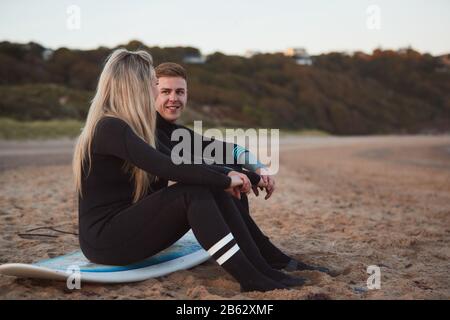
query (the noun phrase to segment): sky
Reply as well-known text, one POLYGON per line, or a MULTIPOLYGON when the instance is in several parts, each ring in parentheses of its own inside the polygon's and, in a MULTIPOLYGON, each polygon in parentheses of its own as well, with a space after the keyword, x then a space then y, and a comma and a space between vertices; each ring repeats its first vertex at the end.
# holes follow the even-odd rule
POLYGON ((137 39, 149 46, 191 46, 200 49, 204 55, 218 51, 228 54, 242 55, 248 50, 264 52, 279 52, 291 47, 305 48, 311 55, 336 51, 361 51, 369 53, 376 48, 397 49, 409 46, 419 51, 438 55, 450 52, 450 0, 372 0, 324 0, 320 1, 286 0, 267 1, 235 0, 222 1, 210 0, 146 0, 115 1, 97 0, 93 1, 79 0, 0 0, 0 40, 22 43, 33 41, 53 49, 61 47, 91 49, 101 46, 112 47, 137 39))

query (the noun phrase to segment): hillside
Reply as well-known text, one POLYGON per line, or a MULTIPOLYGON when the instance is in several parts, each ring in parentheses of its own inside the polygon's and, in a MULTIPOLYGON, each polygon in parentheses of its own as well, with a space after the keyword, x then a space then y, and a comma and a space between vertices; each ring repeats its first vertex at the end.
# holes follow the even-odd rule
MULTIPOLYGON (((215 53, 206 57, 206 62, 198 64, 182 63, 186 57, 201 56, 197 48, 183 47, 168 48, 148 47, 136 40, 120 47, 148 50, 154 58, 156 64, 167 61, 179 62, 187 68, 189 79, 189 110, 184 120, 203 119, 207 125, 280 128, 289 130, 316 129, 339 135, 397 133, 441 132, 450 130, 450 77, 449 56, 435 57, 409 49, 400 51, 376 50, 371 54, 357 53, 352 54, 330 53, 312 57, 312 66, 299 65, 291 58, 280 53, 255 55, 250 58, 215 53)), ((35 43, 23 44, 0 42, 0 116, 17 120, 84 119, 98 79, 104 60, 113 48, 99 48, 95 50, 71 50, 63 47, 53 51, 35 43)))

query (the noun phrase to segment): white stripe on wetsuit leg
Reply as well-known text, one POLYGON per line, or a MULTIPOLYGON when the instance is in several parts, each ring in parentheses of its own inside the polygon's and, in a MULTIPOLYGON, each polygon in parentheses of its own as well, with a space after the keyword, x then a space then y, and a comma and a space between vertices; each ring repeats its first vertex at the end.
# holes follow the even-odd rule
POLYGON ((234 246, 225 253, 219 258, 217 260, 218 264, 221 265, 227 261, 230 258, 240 249, 238 245, 239 244, 235 244, 234 246))
POLYGON ((214 254, 227 244, 232 240, 233 240, 233 236, 232 233, 230 233, 220 240, 208 250, 208 252, 211 256, 214 254))

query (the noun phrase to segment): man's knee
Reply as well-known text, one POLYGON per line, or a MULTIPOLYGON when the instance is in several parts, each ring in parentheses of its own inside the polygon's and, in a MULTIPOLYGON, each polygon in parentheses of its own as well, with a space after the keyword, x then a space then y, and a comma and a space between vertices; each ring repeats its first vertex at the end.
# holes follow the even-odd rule
POLYGON ((186 185, 185 188, 185 192, 190 196, 199 199, 208 199, 212 198, 212 195, 211 190, 209 187, 201 185, 186 185))

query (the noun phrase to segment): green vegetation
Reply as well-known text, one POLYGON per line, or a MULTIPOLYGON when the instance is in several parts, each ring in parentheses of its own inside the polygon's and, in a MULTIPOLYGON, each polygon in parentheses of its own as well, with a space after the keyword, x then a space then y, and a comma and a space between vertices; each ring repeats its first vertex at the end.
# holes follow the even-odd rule
POLYGON ((14 119, 22 121, 37 120, 68 119, 77 119, 82 120, 86 118, 90 100, 92 96, 92 92, 70 89, 60 85, 48 84, 26 84, 28 85, 0 86, 0 116, 14 119))
MULTIPOLYGON (((35 139, 45 139, 66 137, 69 138, 74 138, 78 136, 83 125, 83 122, 75 120, 53 120, 31 121, 19 121, 7 118, 0 118, 0 139, 14 140, 35 139)), ((325 132, 317 130, 280 130, 280 136, 292 135, 309 136, 328 136, 329 134, 325 132)), ((203 127, 203 132, 211 128, 220 130, 220 131, 225 138, 227 128, 223 127, 203 127)), ((193 129, 193 126, 187 126, 192 129, 193 129)))
POLYGON ((17 121, 12 119, 0 118, 0 139, 12 139, 16 140, 31 139, 45 139, 66 137, 71 138, 78 136, 83 125, 82 122, 75 120, 60 120, 38 121, 17 121))
POLYGON ((289 135, 308 136, 314 136, 318 137, 323 136, 321 137, 330 136, 330 134, 324 131, 316 130, 311 130, 305 129, 303 130, 280 130, 280 137, 289 135))
MULTIPOLYGON (((330 53, 313 57, 313 66, 298 66, 294 60, 281 54, 261 54, 248 58, 217 53, 208 56, 205 64, 182 64, 183 57, 200 54, 196 48, 184 47, 168 48, 148 47, 136 40, 120 47, 148 50, 153 56, 156 65, 165 61, 179 62, 186 67, 189 77, 189 113, 184 116, 185 123, 191 123, 195 119, 204 121, 205 126, 211 127, 274 128, 296 131, 312 129, 339 135, 436 132, 450 131, 450 55, 435 57, 409 49, 397 52, 390 50, 376 50, 371 54, 356 53, 351 55, 340 53, 330 53)), ((104 60, 113 48, 99 48, 95 50, 73 50, 61 48, 51 52, 37 43, 21 44, 0 42, 0 116, 22 121, 64 119, 84 121, 104 60)))

